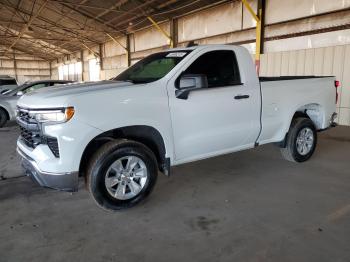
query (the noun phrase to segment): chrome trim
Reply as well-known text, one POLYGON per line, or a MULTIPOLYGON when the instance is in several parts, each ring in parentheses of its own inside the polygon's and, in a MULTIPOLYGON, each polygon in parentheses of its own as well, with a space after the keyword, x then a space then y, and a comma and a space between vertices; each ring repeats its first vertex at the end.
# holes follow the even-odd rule
POLYGON ((31 110, 27 112, 30 114, 42 114, 57 113, 64 113, 64 110, 60 110, 54 109, 52 110, 31 110))
POLYGON ((30 111, 28 110, 17 106, 16 112, 19 112, 20 111, 28 113, 30 111))
POLYGON ((40 186, 47 187, 63 191, 78 191, 78 180, 79 172, 54 173, 42 171, 34 160, 23 152, 18 146, 17 151, 22 158, 21 164, 27 175, 33 178, 40 186))
POLYGON ((31 114, 36 113, 61 113, 65 111, 66 107, 62 107, 48 108, 41 108, 43 109, 37 108, 25 108, 18 106, 17 105, 16 111, 19 111, 31 114))

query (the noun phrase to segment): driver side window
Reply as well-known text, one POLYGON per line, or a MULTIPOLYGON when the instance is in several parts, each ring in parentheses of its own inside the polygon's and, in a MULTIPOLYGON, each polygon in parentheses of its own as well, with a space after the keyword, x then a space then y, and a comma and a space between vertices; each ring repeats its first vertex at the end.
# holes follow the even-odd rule
POLYGON ((237 62, 236 57, 233 51, 229 50, 221 50, 215 51, 208 52, 204 54, 191 64, 184 73, 184 75, 191 74, 202 74, 206 75, 208 82, 208 87, 221 87, 235 85, 240 84, 240 76, 237 62))

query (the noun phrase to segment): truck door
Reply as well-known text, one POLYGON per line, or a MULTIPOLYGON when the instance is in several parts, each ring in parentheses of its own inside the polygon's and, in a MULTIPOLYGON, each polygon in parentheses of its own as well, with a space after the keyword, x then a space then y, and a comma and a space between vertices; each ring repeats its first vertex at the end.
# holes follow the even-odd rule
POLYGON ((234 51, 230 49, 228 50, 219 50, 203 53, 190 61, 193 61, 181 74, 176 76, 168 82, 168 92, 174 139, 175 159, 178 163, 209 157, 213 155, 236 151, 254 146, 254 144, 260 130, 260 92, 257 86, 249 86, 241 82, 240 71, 234 51), (208 87, 193 91, 189 95, 187 99, 180 99, 176 97, 175 93, 180 77, 186 75, 192 75, 195 74, 201 74, 207 76, 208 87))

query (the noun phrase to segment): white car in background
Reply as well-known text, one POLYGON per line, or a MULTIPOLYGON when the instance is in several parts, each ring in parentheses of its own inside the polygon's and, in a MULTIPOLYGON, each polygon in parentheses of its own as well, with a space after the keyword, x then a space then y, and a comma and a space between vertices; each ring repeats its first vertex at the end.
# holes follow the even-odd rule
POLYGON ((12 90, 9 90, 0 95, 0 128, 4 126, 7 121, 15 120, 17 102, 21 96, 30 92, 46 87, 54 86, 62 84, 72 83, 72 81, 62 80, 42 80, 40 81, 27 82, 17 87, 12 90))
POLYGON ((21 134, 17 143, 17 149, 23 160, 22 164, 27 174, 34 177, 40 185, 62 190, 77 191, 79 174, 86 177, 87 185, 92 197, 99 206, 109 210, 118 210, 134 206, 149 195, 155 185, 159 171, 169 175, 171 166, 252 148, 269 143, 276 143, 280 148, 285 159, 296 162, 306 161, 312 156, 317 144, 317 132, 333 126, 336 115, 337 83, 334 77, 288 77, 258 78, 249 52, 243 47, 224 45, 211 45, 172 49, 153 54, 140 61, 112 80, 64 86, 42 92, 34 92, 24 95, 18 102, 18 122, 21 127, 21 134))

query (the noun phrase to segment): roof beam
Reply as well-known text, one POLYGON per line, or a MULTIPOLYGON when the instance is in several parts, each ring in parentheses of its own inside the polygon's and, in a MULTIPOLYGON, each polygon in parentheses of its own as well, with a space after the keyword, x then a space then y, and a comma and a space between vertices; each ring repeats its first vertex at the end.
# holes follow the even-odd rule
MULTIPOLYGON (((34 39, 36 40, 51 41, 62 42, 66 42, 80 41, 76 39, 73 39, 73 41, 70 38, 69 40, 65 39, 53 38, 35 37, 34 39)), ((0 35, 0 39, 12 39, 18 37, 15 35, 0 35)), ((26 37, 22 36, 22 40, 32 39, 34 38, 26 37)))
MULTIPOLYGON (((103 33, 103 34, 108 33, 112 34, 115 33, 119 32, 121 30, 114 31, 116 30, 106 30, 88 29, 79 29, 65 26, 65 28, 78 31, 94 32, 103 33)), ((17 24, 22 25, 27 23, 22 21, 18 21, 2 20, 0 18, 0 24, 4 24, 4 25, 12 23, 13 24, 17 24)), ((31 26, 44 28, 46 30, 51 30, 56 27, 57 29, 57 26, 53 26, 51 25, 46 27, 37 23, 32 23, 32 25, 31 26)))
POLYGON ((173 40, 169 34, 159 26, 159 25, 152 17, 148 16, 147 17, 147 18, 158 30, 159 31, 169 40, 170 47, 173 48, 173 40))
MULTIPOLYGON (((49 1, 53 1, 56 3, 65 4, 73 6, 81 7, 99 10, 104 10, 104 12, 102 12, 96 16, 95 17, 95 18, 99 18, 106 14, 110 12, 123 13, 130 13, 129 11, 125 10, 115 9, 127 2, 129 1, 127 0, 119 1, 115 4, 112 6, 108 8, 104 7, 93 6, 79 3, 74 3, 65 1, 61 1, 51 0, 49 1)), ((135 12, 131 14, 140 14, 135 12)))
POLYGON ((89 47, 83 42, 81 42, 82 45, 92 53, 93 53, 93 55, 97 58, 101 56, 102 55, 98 53, 93 50, 89 47))
MULTIPOLYGON (((21 40, 23 41, 27 41, 31 43, 35 46, 39 46, 37 47, 42 48, 48 49, 56 53, 65 54, 69 53, 70 52, 64 49, 60 48, 59 48, 56 46, 47 42, 43 41, 33 37, 23 34, 21 40)), ((19 33, 19 32, 13 29, 10 29, 10 30, 8 33, 12 35, 9 36, 16 37, 17 37, 19 33)), ((2 27, 0 24, 0 31, 2 27)), ((6 36, 4 37, 8 36, 9 35, 4 35, 6 36)), ((5 32, 5 34, 7 33, 8 32, 5 32)))
MULTIPOLYGON (((156 1, 157 0, 148 0, 141 4, 137 6, 137 7, 130 10, 129 9, 129 13, 139 11, 141 10, 141 12, 132 19, 134 19, 141 16, 145 16, 145 12, 142 11, 142 8, 147 6, 148 5, 149 5, 156 1)), ((123 20, 127 14, 127 13, 120 16, 117 16, 104 23, 106 25, 110 24, 117 19, 119 20, 123 20)), ((117 25, 118 27, 118 24, 117 25)))
POLYGON ((120 46, 126 51, 129 52, 129 51, 126 46, 123 45, 118 39, 113 37, 108 33, 105 34, 114 42, 120 46))
MULTIPOLYGON (((69 9, 72 11, 77 13, 85 17, 90 21, 95 21, 99 24, 104 25, 106 26, 105 21, 99 18, 97 14, 97 17, 90 13, 77 8, 71 5, 72 4, 65 3, 58 1, 51 1, 51 3, 56 3, 69 9)), ((68 18, 71 19, 68 15, 63 15, 59 21, 59 22, 63 20, 68 18)), ((119 30, 113 26, 109 25, 107 25, 109 28, 117 31, 119 30)), ((86 2, 85 0, 84 4, 86 2)), ((124 1, 126 0, 122 0, 124 1)))
MULTIPOLYGON (((31 52, 19 47, 13 47, 10 49, 21 52, 28 55, 40 58, 46 61, 51 61, 41 54, 34 54, 34 52, 31 52)), ((6 55, 7 51, 6 50, 4 51, 0 51, 0 55, 4 56, 8 56, 6 55)), ((3 46, 10 46, 10 44, 2 43, 3 46)), ((55 59, 56 57, 51 56, 50 55, 51 59, 55 59)))
MULTIPOLYGON (((16 10, 13 10, 12 15, 10 22, 7 27, 7 30, 6 31, 10 30, 9 29, 12 25, 13 20, 16 15, 17 11, 16 13, 16 10)), ((21 7, 20 6, 22 2, 22 0, 19 0, 17 4, 17 9, 21 7)))
MULTIPOLYGON (((98 44, 98 42, 92 39, 91 39, 83 34, 82 34, 71 29, 66 28, 63 26, 49 19, 39 16, 38 15, 37 19, 49 25, 58 27, 59 28, 63 31, 67 33, 67 32, 71 34, 70 35, 60 32, 56 32, 56 33, 64 36, 71 39, 74 38, 79 40, 80 41, 82 40, 92 42, 96 44, 98 44)), ((23 10, 16 10, 17 9, 13 6, 9 5, 5 5, 5 4, 0 2, 0 4, 1 4, 7 8, 13 9, 15 10, 19 13, 18 14, 30 15, 29 13, 23 10)), ((47 28, 43 29, 51 32, 54 30, 46 29, 47 28)), ((61 47, 63 46, 59 46, 57 47, 61 47)))
POLYGON ((17 37, 13 43, 8 47, 7 51, 8 51, 13 47, 14 47, 19 40, 31 24, 39 15, 43 9, 46 5, 48 1, 49 0, 45 0, 45 1, 40 7, 38 11, 34 14, 33 15, 19 33, 17 37))
MULTIPOLYGON (((123 5, 129 1, 127 0, 120 0, 122 1, 117 1, 117 3, 111 6, 111 7, 104 11, 100 13, 96 16, 95 17, 95 18, 99 18, 107 14, 113 10, 114 12, 115 8, 117 8, 123 5)), ((126 11, 126 13, 131 13, 128 11, 126 11)))
MULTIPOLYGON (((64 20, 64 16, 60 16, 62 17, 55 22, 58 23, 63 20, 64 20)), ((71 9, 66 15, 67 16, 73 13, 75 11, 71 9)), ((80 4, 83 4, 87 2, 89 0, 84 0, 80 1, 80 4)))

